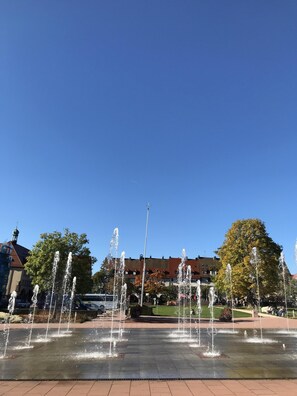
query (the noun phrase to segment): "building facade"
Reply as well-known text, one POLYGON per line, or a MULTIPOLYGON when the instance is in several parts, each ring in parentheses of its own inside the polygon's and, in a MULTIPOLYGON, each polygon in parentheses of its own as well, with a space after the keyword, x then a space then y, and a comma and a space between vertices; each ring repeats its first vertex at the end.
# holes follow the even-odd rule
POLYGON ((11 243, 3 243, 5 244, 0 244, 0 302, 6 295, 6 290, 9 276, 12 257, 11 256, 12 248, 11 243))
POLYGON ((12 240, 7 243, 0 243, 0 252, 5 250, 9 255, 9 269, 6 273, 6 277, 3 282, 2 289, 2 298, 8 298, 13 291, 17 291, 17 298, 23 301, 30 301, 32 294, 32 288, 30 279, 26 273, 24 267, 27 257, 29 254, 30 250, 18 244, 18 238, 19 232, 17 228, 13 232, 12 240), (7 251, 7 247, 9 247, 9 252, 7 251))
MULTIPOLYGON (((211 283, 219 268, 220 262, 218 257, 203 257, 199 256, 193 259, 187 258, 186 265, 191 265, 192 278, 192 282, 196 282, 200 279, 201 283, 207 285, 211 283)), ((166 286, 177 283, 178 267, 181 262, 181 258, 175 258, 171 257, 167 258, 154 258, 150 257, 145 259, 146 269, 146 276, 158 270, 163 275, 162 279, 166 286)), ((142 275, 144 259, 141 255, 139 259, 127 258, 125 260, 125 279, 133 284, 135 281, 135 277, 142 275)))

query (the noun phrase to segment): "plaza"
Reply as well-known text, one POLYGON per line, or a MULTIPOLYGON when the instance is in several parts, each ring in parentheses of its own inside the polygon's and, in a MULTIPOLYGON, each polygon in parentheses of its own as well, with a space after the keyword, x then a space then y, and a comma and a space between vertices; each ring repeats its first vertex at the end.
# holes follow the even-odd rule
MULTIPOLYGON (((11 348, 9 354, 10 358, 0 361, 1 374, 0 395, 97 395, 101 396, 132 395, 154 396, 159 395, 258 395, 296 395, 297 375, 297 368, 295 364, 297 357, 295 320, 289 320, 289 335, 285 331, 287 323, 285 318, 266 315, 261 318, 261 323, 265 337, 271 339, 272 343, 248 343, 244 341, 244 334, 253 336, 259 325, 259 318, 245 318, 236 320, 234 326, 234 335, 229 323, 214 322, 216 328, 215 345, 222 355, 218 358, 205 358, 201 352, 206 349, 209 337, 207 331, 209 324, 207 320, 201 322, 201 332, 202 348, 193 348, 187 343, 170 336, 176 328, 174 321, 163 321, 156 318, 126 322, 123 341, 117 345, 118 357, 101 359, 91 357, 93 351, 104 351, 104 344, 99 340, 108 334, 110 322, 102 318, 89 322, 72 325, 72 335, 68 337, 58 338, 47 344, 35 344, 33 349, 25 351, 14 349, 24 332, 24 325, 20 324, 11 325, 11 348)), ((43 324, 36 324, 34 330, 36 334, 40 334, 45 330, 43 324)), ((55 332, 55 325, 51 324, 51 331, 55 332)))

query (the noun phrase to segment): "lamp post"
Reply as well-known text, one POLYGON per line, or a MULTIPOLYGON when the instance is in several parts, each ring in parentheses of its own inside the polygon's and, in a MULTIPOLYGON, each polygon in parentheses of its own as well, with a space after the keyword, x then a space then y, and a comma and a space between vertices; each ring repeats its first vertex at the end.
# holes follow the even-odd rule
POLYGON ((146 261, 145 263, 146 255, 147 240, 148 232, 148 228, 149 212, 150 206, 148 202, 147 207, 146 225, 145 236, 144 248, 143 267, 142 277, 141 294, 140 305, 142 308, 143 304, 144 285, 145 272, 146 270, 146 261))

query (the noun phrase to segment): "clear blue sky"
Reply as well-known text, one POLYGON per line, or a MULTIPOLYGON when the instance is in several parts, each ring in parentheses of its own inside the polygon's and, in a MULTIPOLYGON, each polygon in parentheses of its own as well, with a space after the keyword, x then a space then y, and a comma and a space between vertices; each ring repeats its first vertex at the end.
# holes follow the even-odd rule
POLYGON ((92 255, 97 257, 96 271, 107 254, 113 229, 118 226, 120 235, 119 255, 124 249, 127 257, 137 257, 143 253, 147 201, 151 204, 147 250, 147 256, 180 256, 184 247, 189 257, 200 255, 213 256, 233 222, 239 219, 256 218, 263 220, 272 239, 283 246, 287 263, 294 274, 297 270, 294 255, 294 247, 297 235, 296 165, 297 133, 297 1, 251 0, 183 0, 142 1, 10 0, 0 2, 0 85, 1 171, 2 175, 0 240, 9 240, 17 222, 20 230, 19 243, 29 248, 35 244, 42 232, 62 231, 66 226, 76 233, 88 233, 92 255))

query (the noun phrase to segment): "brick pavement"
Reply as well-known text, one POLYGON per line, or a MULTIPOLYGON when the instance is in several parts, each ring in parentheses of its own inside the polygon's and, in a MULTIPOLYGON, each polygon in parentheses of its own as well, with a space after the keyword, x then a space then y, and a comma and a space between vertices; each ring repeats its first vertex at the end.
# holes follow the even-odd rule
POLYGON ((0 395, 7 396, 69 396, 257 396, 261 395, 270 396, 297 396, 297 380, 203 380, 153 381, 149 380, 131 381, 44 381, 0 381, 0 395))

